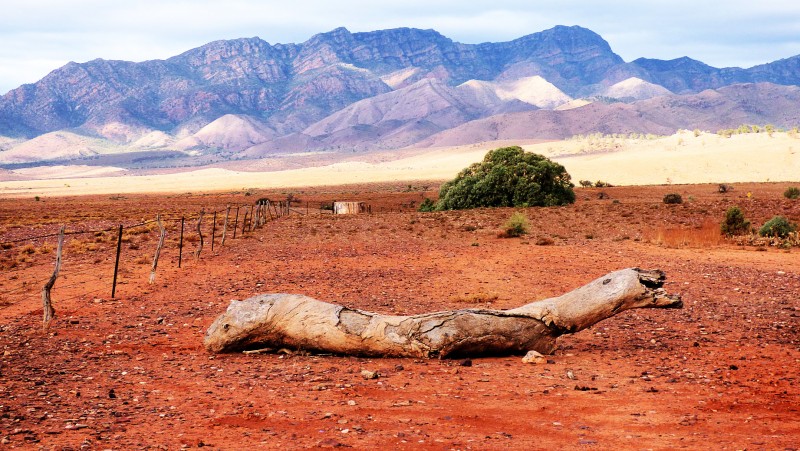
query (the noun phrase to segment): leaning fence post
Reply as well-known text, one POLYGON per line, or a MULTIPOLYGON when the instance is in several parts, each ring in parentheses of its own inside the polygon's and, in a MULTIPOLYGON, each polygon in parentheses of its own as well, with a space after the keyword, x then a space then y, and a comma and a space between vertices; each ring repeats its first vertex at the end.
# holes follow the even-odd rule
POLYGON ((240 206, 237 206, 236 211, 235 220, 233 228, 234 232, 233 237, 235 239, 238 226, 238 219, 240 206))
POLYGON ((201 227, 202 221, 204 214, 204 210, 201 210, 197 223, 197 232, 199 236, 199 245, 195 253, 195 257, 199 259, 203 246, 204 242, 201 227))
POLYGON ((221 245, 224 246, 225 244, 227 229, 229 217, 230 209, 231 209, 230 205, 227 205, 226 210, 225 221, 224 221, 222 237, 221 241, 221 245))
POLYGON ((114 299, 115 297, 115 293, 116 289, 117 279, 121 249, 123 227, 120 223, 119 229, 118 236, 117 250, 114 271, 113 277, 111 298, 114 299))
POLYGON ((179 257, 178 268, 181 268, 182 259, 183 239, 184 231, 185 217, 181 217, 181 227, 179 243, 179 257))
POLYGON ((162 249, 164 243, 166 232, 166 228, 162 224, 160 219, 160 215, 157 215, 156 221, 160 230, 160 234, 158 243, 153 260, 149 283, 153 284, 155 280, 157 267, 161 249, 162 249))
POLYGON ((211 251, 213 254, 214 249, 214 245, 216 228, 216 223, 217 213, 215 210, 214 212, 212 224, 212 228, 211 247, 211 251))
POLYGON ((248 207, 246 205, 245 209, 243 221, 242 235, 244 236, 246 230, 247 224, 248 211, 248 207))
POLYGON ((45 284, 42 291, 43 309, 43 330, 47 330, 51 321, 55 315, 55 310, 52 306, 50 292, 54 285, 60 270, 65 229, 63 225, 60 230, 58 241, 55 267, 50 279, 45 284))

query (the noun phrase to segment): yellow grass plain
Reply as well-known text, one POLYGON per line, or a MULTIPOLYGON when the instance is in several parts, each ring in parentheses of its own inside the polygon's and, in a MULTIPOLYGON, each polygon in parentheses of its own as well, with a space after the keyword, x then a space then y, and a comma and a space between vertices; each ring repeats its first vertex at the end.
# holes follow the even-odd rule
POLYGON ((649 139, 586 137, 560 141, 532 143, 506 141, 409 151, 410 156, 403 158, 404 152, 398 152, 399 159, 382 163, 348 162, 316 167, 270 172, 236 171, 212 167, 167 174, 147 175, 125 175, 125 171, 69 166, 21 170, 12 175, 26 179, 0 181, 0 197, 77 195, 157 192, 220 191, 248 188, 288 188, 383 182, 403 182, 443 180, 450 179, 470 164, 481 160, 487 151, 502 146, 520 144, 528 151, 544 155, 564 165, 576 184, 579 180, 604 181, 617 185, 645 185, 798 181, 800 177, 800 138, 784 133, 738 135, 728 138, 714 134, 683 131, 671 136, 649 139))

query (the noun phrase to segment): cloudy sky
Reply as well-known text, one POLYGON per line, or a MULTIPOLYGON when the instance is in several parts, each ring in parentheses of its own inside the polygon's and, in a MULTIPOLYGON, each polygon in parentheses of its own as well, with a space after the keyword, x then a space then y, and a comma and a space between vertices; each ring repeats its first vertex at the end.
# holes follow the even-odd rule
POLYGON ((313 35, 343 26, 354 32, 400 27, 432 28, 459 42, 470 43, 506 41, 558 25, 578 25, 591 29, 604 37, 627 62, 642 56, 665 59, 689 56, 717 67, 733 66, 748 67, 800 54, 800 2, 779 0, 708 2, 693 0, 611 0, 589 1, 565 0, 336 0, 147 0, 125 1, 103 0, 1 0, 0 5, 0 95, 24 83, 32 83, 69 61, 83 62, 98 58, 137 61, 166 58, 214 40, 257 36, 271 43, 303 42, 313 35))

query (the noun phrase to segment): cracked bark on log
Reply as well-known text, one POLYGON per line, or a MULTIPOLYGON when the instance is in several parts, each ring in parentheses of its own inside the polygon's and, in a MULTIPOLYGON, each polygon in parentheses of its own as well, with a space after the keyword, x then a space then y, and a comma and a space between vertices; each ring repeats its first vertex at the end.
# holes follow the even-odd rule
POLYGON ((579 331, 625 310, 637 308, 682 308, 681 296, 667 294, 662 287, 665 277, 663 271, 632 268, 611 273, 564 295, 531 303, 511 310, 467 309, 406 316, 383 315, 353 309, 316 300, 302 295, 282 294, 269 294, 252 297, 244 301, 233 301, 226 311, 212 323, 207 332, 203 345, 211 352, 226 352, 268 347, 277 349, 284 348, 349 355, 388 357, 430 357, 449 358, 469 356, 523 354, 531 349, 547 355, 555 350, 557 336, 579 331))

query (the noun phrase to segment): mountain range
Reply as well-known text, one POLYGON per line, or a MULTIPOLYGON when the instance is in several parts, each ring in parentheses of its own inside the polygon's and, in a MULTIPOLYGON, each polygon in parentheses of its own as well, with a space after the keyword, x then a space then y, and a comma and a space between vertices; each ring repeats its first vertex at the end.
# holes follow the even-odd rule
POLYGON ((65 64, 35 83, 23 85, 0 97, 0 165, 28 164, 46 161, 123 161, 153 165, 200 164, 216 161, 261 158, 305 152, 368 152, 398 148, 453 145, 501 139, 564 138, 583 133, 671 133, 682 128, 714 130, 750 123, 790 127, 800 124, 800 55, 749 68, 715 68, 687 57, 667 61, 642 58, 626 63, 600 35, 579 26, 559 26, 508 42, 473 44, 457 43, 435 31, 406 28, 357 33, 341 28, 316 35, 302 44, 270 44, 257 37, 213 42, 165 60, 136 62, 100 60, 65 64))

